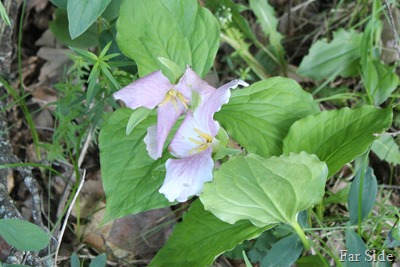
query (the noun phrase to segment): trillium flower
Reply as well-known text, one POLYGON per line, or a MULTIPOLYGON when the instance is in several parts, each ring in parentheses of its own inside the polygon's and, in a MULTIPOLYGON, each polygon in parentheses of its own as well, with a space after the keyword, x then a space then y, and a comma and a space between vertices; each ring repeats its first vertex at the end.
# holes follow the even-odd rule
POLYGON ((140 107, 144 107, 149 109, 153 109, 157 107, 157 124, 148 128, 146 137, 144 139, 150 158, 157 159, 161 157, 165 141, 171 129, 181 115, 186 113, 191 103, 193 92, 195 92, 202 98, 206 98, 213 93, 216 89, 208 84, 199 77, 191 68, 187 68, 184 74, 177 84, 171 84, 169 80, 159 71, 154 72, 142 78, 114 93, 114 97, 124 101, 127 107, 134 109, 140 107))
POLYGON ((166 176, 163 184, 159 191, 171 202, 175 200, 182 202, 186 201, 190 195, 199 195, 202 191, 204 182, 212 181, 213 177, 212 173, 214 165, 212 157, 212 147, 220 127, 218 122, 213 119, 213 114, 220 110, 221 106, 229 101, 230 95, 230 88, 234 89, 239 85, 248 86, 248 84, 240 80, 235 80, 223 86, 216 90, 206 98, 203 98, 201 102, 194 112, 188 112, 188 113, 173 139, 169 147, 170 153, 179 159, 168 159, 166 163, 166 176))

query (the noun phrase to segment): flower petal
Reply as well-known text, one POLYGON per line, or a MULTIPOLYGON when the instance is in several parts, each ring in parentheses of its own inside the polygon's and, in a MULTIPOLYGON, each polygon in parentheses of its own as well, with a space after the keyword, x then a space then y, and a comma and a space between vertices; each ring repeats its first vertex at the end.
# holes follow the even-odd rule
POLYGON ((198 123, 204 127, 206 127, 208 132, 213 136, 217 134, 219 130, 219 126, 218 122, 217 122, 212 119, 214 114, 220 110, 222 105, 228 103, 229 99, 231 95, 230 89, 234 89, 240 85, 248 87, 247 83, 241 80, 234 80, 222 86, 215 91, 207 100, 202 102, 199 106, 194 112, 194 117, 198 122, 198 123))
POLYGON ((157 149, 158 145, 157 130, 157 126, 155 125, 151 126, 147 129, 147 134, 144 139, 145 145, 146 143, 146 148, 150 157, 155 160, 162 156, 161 155, 157 149))
POLYGON ((169 149, 170 153, 176 157, 181 158, 191 156, 195 150, 203 141, 195 129, 196 129, 204 133, 206 133, 202 126, 198 124, 191 113, 188 113, 185 118, 170 144, 169 149))
POLYGON ((216 89, 203 80, 189 67, 188 67, 176 86, 175 85, 175 89, 181 93, 186 99, 190 99, 191 101, 192 95, 192 91, 196 91, 200 95, 202 99, 208 98, 216 89))
POLYGON ((144 77, 139 79, 131 84, 118 91, 113 94, 116 99, 119 99, 124 101, 127 107, 134 109, 141 107, 145 107, 151 109, 162 103, 166 96, 166 93, 171 89, 173 85, 169 81, 162 73, 161 71, 156 71, 144 77))
POLYGON ((213 178, 212 173, 214 163, 211 157, 211 146, 209 148, 200 153, 198 153, 192 156, 179 159, 168 159, 166 163, 166 177, 162 186, 159 190, 159 192, 165 195, 170 202, 176 201, 183 202, 187 200, 189 196, 198 195, 202 192, 204 182, 212 181, 213 178))
MULTIPOLYGON (((175 105, 171 102, 166 102, 165 104, 157 108, 157 124, 156 143, 157 143, 155 147, 148 147, 149 154, 153 159, 157 159, 161 157, 164 145, 165 142, 168 136, 170 131, 180 116, 186 112, 186 108, 184 106, 181 102, 176 102, 175 105)), ((149 136, 149 142, 151 140, 149 136)))

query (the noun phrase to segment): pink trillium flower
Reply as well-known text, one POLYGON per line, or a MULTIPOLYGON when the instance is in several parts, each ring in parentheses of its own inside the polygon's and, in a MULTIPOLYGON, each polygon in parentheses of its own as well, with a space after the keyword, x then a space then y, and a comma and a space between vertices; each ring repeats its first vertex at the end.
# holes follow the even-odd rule
POLYGON ((215 138, 220 128, 219 123, 213 119, 213 114, 220 110, 222 105, 228 102, 231 94, 230 89, 234 89, 239 85, 248 86, 248 84, 240 80, 236 80, 224 85, 202 100, 198 107, 192 112, 188 113, 173 139, 169 147, 170 153, 179 159, 168 159, 166 163, 166 176, 163 184, 159 191, 171 202, 175 200, 182 202, 186 201, 190 195, 198 195, 202 192, 204 182, 208 182, 212 181, 213 177, 212 173, 214 165, 212 157, 212 144, 215 143, 215 138))
POLYGON ((114 97, 124 101, 127 107, 134 109, 140 107, 144 107, 149 109, 153 109, 157 107, 157 124, 148 128, 146 137, 144 139, 150 158, 157 159, 161 157, 165 142, 171 129, 181 115, 186 113, 191 103, 192 97, 194 91, 202 98, 206 98, 216 90, 216 89, 201 79, 191 68, 187 68, 184 74, 177 84, 171 84, 169 80, 159 71, 154 72, 142 78, 114 93, 114 97))

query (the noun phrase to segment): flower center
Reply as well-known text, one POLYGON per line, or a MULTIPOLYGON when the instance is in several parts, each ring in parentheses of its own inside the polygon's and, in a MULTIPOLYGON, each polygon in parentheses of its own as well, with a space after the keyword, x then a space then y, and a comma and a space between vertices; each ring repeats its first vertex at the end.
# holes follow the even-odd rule
POLYGON ((201 152, 205 150, 211 145, 213 141, 213 137, 212 136, 208 134, 203 132, 196 128, 194 128, 194 131, 198 134, 198 138, 202 139, 201 140, 201 141, 195 139, 191 137, 189 137, 189 140, 198 145, 197 147, 192 149, 189 151, 189 155, 194 153, 196 154, 201 152))
POLYGON ((172 102, 173 105, 175 109, 179 114, 180 111, 178 105, 178 104, 180 101, 187 110, 188 108, 188 106, 189 100, 185 98, 182 94, 174 89, 170 89, 166 94, 166 96, 163 102, 158 105, 161 106, 167 104, 165 103, 172 102))

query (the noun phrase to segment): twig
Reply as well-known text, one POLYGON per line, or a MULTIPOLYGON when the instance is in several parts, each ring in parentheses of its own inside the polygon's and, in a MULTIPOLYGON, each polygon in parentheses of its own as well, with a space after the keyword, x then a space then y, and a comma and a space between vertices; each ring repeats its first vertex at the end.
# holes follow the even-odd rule
POLYGON ((392 132, 376 133, 372 135, 377 136, 381 136, 383 135, 395 137, 399 135, 400 135, 400 131, 395 131, 397 132, 392 132))
POLYGON ((57 246, 55 254, 55 258, 54 263, 56 267, 57 265, 57 260, 58 254, 61 244, 62 240, 68 221, 70 214, 78 196, 83 186, 85 179, 86 171, 84 168, 83 173, 83 174, 80 180, 80 182, 73 199, 72 200, 65 216, 64 222, 58 239, 57 246))
POLYGON ((399 57, 400 59, 400 52, 399 41, 399 37, 395 27, 394 21, 391 9, 391 5, 389 4, 387 0, 385 0, 385 4, 387 11, 388 9, 389 21, 392 32, 394 40, 394 44, 393 48, 396 50, 399 57))

